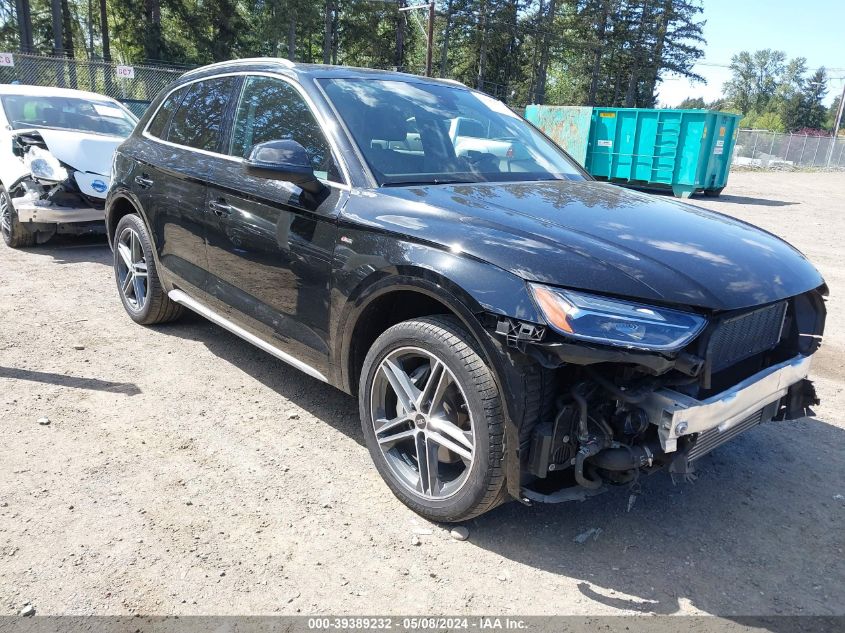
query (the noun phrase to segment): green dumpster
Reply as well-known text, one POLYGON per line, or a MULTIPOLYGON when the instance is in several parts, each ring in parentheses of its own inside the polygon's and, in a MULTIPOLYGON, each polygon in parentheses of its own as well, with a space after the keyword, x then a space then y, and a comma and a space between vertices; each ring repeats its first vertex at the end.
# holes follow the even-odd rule
MULTIPOLYGON (((677 196, 685 198, 698 191, 714 196, 719 195, 727 183, 740 115, 704 110, 641 109, 633 108, 592 108, 589 129, 579 132, 586 136, 587 151, 583 165, 590 174, 599 179, 637 187, 671 190, 677 196)), ((554 129, 544 124, 550 115, 541 110, 547 106, 536 106, 540 111, 526 110, 526 117, 557 141, 554 129)))

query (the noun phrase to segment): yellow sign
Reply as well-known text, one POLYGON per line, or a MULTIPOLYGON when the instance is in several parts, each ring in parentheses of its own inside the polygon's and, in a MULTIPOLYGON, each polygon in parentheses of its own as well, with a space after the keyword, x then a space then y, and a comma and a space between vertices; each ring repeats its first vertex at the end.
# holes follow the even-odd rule
POLYGON ((726 132, 726 127, 721 125, 719 135, 720 137, 724 137, 726 132))
POLYGON ((614 118, 616 117, 616 113, 612 112, 600 112, 599 115, 602 118, 614 118))

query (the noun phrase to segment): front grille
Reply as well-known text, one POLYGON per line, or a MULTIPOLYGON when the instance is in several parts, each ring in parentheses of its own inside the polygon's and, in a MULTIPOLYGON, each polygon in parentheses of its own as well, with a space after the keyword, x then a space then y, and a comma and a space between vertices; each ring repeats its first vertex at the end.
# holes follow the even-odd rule
POLYGON ((718 427, 699 433, 695 439, 692 446, 687 453, 687 460, 691 462, 703 456, 747 430, 761 423, 763 418, 763 408, 754 414, 745 419, 724 431, 720 432, 718 427))
POLYGON ((707 348, 707 357, 711 372, 716 372, 762 352, 774 348, 780 340, 787 302, 780 302, 749 312, 728 318, 721 322, 710 338, 707 348))

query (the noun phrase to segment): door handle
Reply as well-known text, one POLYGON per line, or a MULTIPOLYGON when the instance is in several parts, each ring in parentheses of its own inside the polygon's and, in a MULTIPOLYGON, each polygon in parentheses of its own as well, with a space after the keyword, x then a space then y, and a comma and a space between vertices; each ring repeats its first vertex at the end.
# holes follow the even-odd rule
POLYGON ((150 188, 155 182, 144 175, 142 176, 136 176, 134 180, 137 185, 144 189, 150 188))
POLYGON ((225 217, 231 215, 233 207, 224 201, 211 201, 208 206, 214 213, 220 217, 225 217))

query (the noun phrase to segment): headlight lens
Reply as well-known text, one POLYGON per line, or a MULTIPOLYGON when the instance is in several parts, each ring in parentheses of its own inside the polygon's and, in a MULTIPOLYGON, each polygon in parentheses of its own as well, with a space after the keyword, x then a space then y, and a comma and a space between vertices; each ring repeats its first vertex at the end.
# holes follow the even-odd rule
POLYGON ((36 147, 31 147, 24 156, 24 163, 29 169, 33 177, 39 180, 44 180, 52 182, 61 182, 69 178, 67 170, 61 164, 49 151, 36 147))
POLYGON ((664 308, 651 306, 535 284, 530 284, 533 294, 550 325, 563 334, 573 338, 617 346, 654 351, 672 351, 682 348, 700 333, 706 325, 706 319, 697 315, 664 308))

